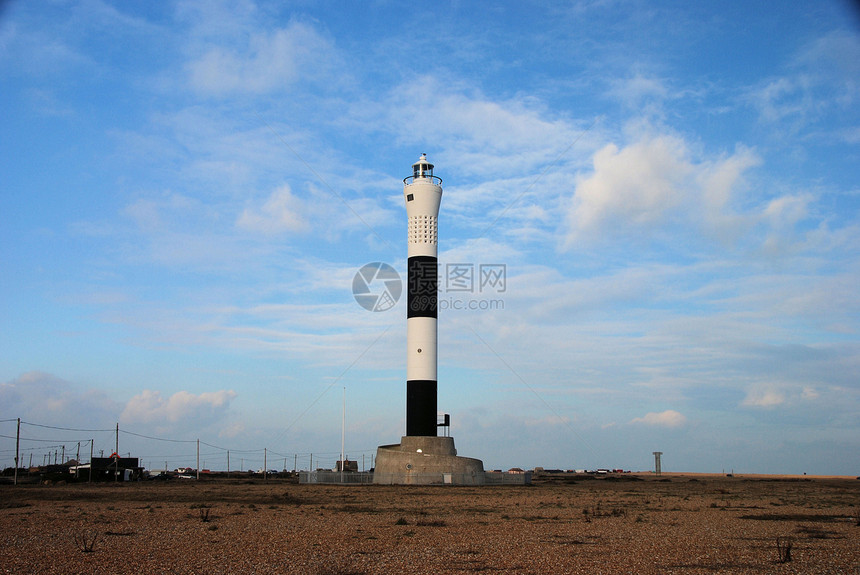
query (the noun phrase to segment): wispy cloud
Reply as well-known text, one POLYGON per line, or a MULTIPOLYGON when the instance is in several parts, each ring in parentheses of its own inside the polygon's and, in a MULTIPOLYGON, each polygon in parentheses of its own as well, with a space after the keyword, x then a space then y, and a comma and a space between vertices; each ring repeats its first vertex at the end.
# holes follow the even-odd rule
MULTIPOLYGON (((761 121, 781 133, 806 133, 814 126, 818 126, 821 121, 842 113, 860 99, 860 48, 860 39, 857 35, 841 31, 833 31, 814 39, 798 49, 779 75, 773 76, 748 89, 746 99, 758 112, 761 121)), ((833 127, 842 128, 838 121, 833 127)))
MULTIPOLYGON (((419 76, 393 88, 377 111, 377 118, 381 119, 391 133, 402 133, 401 127, 414 123, 415 110, 420 110, 421 117, 432 121, 422 122, 422 131, 416 135, 424 142, 443 141, 447 144, 434 159, 449 170, 470 178, 520 177, 524 173, 534 172, 540 167, 553 160, 574 142, 577 135, 589 124, 584 122, 580 125, 569 118, 549 112, 538 102, 528 98, 514 98, 500 101, 471 90, 465 90, 459 84, 447 85, 432 76, 419 76)), ((400 138, 411 139, 409 132, 401 134, 400 138)))
POLYGON ((321 79, 329 76, 323 72, 330 68, 333 60, 337 58, 329 41, 318 33, 314 27, 294 20, 288 26, 270 31, 255 29, 250 29, 231 44, 215 43, 203 48, 203 52, 188 63, 189 85, 196 91, 213 95, 246 94, 265 94, 277 90, 287 89, 294 83, 299 81, 306 82, 314 78, 321 79))
MULTIPOLYGON (((825 404, 832 400, 833 394, 838 394, 840 386, 830 385, 814 385, 802 383, 754 383, 747 389, 746 394, 739 406, 747 408, 772 409, 780 407, 795 409, 801 408, 810 409, 818 400, 822 400, 825 404)), ((822 410, 830 407, 822 405, 822 410)))
POLYGON ((742 406, 749 407, 772 408, 786 403, 786 397, 784 392, 775 386, 771 385, 757 386, 749 391, 744 399, 741 403, 742 406))
POLYGON ((306 213, 307 209, 302 201, 293 195, 288 185, 283 185, 272 193, 266 201, 259 207, 247 207, 238 218, 237 225, 247 230, 272 235, 287 232, 303 232, 309 230, 309 224, 306 213))
POLYGON ((661 412, 650 412, 642 417, 635 418, 630 421, 631 424, 639 424, 662 427, 674 428, 682 426, 687 422, 687 418, 680 413, 674 410, 668 410, 661 412))

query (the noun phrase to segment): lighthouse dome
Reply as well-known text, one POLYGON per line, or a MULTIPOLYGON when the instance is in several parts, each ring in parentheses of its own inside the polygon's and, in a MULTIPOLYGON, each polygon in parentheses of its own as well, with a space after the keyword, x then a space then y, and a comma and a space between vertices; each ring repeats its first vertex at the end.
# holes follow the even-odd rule
POLYGON ((428 177, 432 178, 434 165, 427 160, 426 154, 422 154, 418 161, 413 164, 413 178, 424 178, 428 177))

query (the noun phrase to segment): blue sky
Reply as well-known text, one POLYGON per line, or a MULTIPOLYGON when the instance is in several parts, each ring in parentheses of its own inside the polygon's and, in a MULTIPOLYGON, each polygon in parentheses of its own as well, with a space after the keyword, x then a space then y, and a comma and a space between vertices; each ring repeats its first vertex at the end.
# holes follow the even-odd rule
MULTIPOLYGON (((424 151, 443 180, 439 251, 441 265, 505 265, 506 283, 463 292, 440 286, 439 409, 452 415, 452 433, 461 454, 483 459, 487 468, 532 467, 650 469, 658 449, 666 471, 860 474, 860 226, 860 15, 849 2, 709 3, 625 1, 450 3, 411 7, 392 2, 114 2, 90 1, 3 2, 0 20, 0 420, 22 419, 26 450, 39 463, 51 447, 93 438, 95 450, 113 450, 113 433, 69 430, 122 428, 120 451, 142 457, 150 467, 192 465, 196 439, 203 441, 207 468, 226 468, 226 449, 247 468, 262 466, 262 448, 285 459, 316 457, 330 467, 340 451, 342 402, 346 395, 346 451, 368 462, 377 445, 397 442, 405 429, 405 305, 370 313, 352 298, 353 276, 367 262, 386 262, 403 274, 406 254, 406 220, 401 181, 424 151)), ((0 422, 0 465, 12 465, 16 423, 0 422)))

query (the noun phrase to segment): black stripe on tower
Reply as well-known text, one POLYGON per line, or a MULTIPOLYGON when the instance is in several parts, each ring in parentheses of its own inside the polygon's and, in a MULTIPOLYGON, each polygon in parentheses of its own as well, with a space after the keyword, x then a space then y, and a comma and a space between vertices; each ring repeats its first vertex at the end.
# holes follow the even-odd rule
POLYGON ((409 380, 407 384, 407 403, 406 436, 437 436, 437 382, 430 380, 409 380))
POLYGON ((418 317, 428 317, 437 318, 438 269, 437 256, 413 256, 408 258, 408 279, 407 318, 418 317))

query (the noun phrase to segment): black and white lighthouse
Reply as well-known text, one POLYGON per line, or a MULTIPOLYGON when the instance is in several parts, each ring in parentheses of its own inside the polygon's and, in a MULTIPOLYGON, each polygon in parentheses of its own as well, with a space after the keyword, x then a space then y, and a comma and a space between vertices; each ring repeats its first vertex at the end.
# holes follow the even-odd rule
POLYGON ((407 360, 406 434, 398 444, 378 446, 373 481, 378 484, 409 484, 416 485, 439 484, 480 485, 485 483, 483 463, 477 459, 458 456, 452 436, 437 436, 437 330, 438 308, 438 217, 442 194, 441 179, 433 174, 434 167, 423 154, 412 167, 412 174, 404 179, 403 191, 408 219, 407 360))
POLYGON ((413 164, 413 174, 404 179, 403 191, 408 219, 407 355, 407 385, 406 436, 437 436, 437 360, 438 266, 437 259, 438 237, 438 217, 442 195, 441 178, 433 175, 433 165, 427 161, 426 155, 422 154, 419 160, 413 164))

